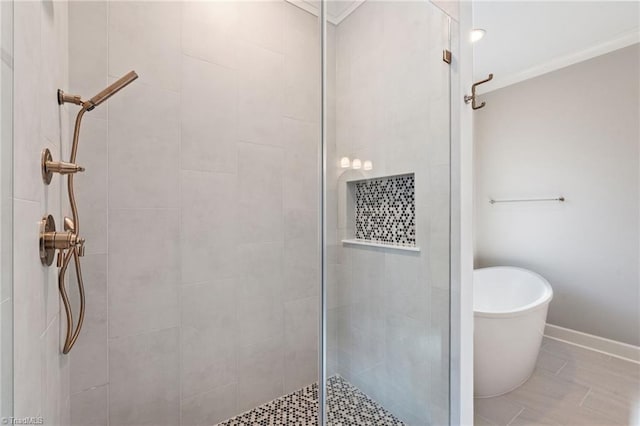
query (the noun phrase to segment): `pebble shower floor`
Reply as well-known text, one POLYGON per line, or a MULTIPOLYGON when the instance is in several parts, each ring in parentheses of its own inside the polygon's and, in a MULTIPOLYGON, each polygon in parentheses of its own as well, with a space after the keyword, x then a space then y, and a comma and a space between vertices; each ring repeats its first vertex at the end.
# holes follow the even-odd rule
MULTIPOLYGON (((317 426, 318 394, 318 387, 316 383, 264 404, 238 416, 218 424, 218 426, 317 426)), ((328 379, 327 394, 328 415, 327 424, 333 426, 405 426, 402 422, 355 387, 339 376, 333 376, 328 379)))

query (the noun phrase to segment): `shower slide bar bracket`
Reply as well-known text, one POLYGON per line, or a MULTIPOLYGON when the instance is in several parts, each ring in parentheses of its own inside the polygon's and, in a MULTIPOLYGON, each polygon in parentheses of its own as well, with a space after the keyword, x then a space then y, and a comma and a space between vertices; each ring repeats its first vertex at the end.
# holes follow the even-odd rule
POLYGON ((565 196, 559 196, 561 197, 549 198, 540 198, 518 199, 489 199, 490 204, 502 203, 525 202, 541 202, 552 201, 565 202, 565 196))
POLYGON ((472 95, 464 95, 464 102, 467 104, 471 103, 473 110, 482 109, 486 104, 486 102, 483 102, 479 105, 476 104, 477 95, 476 90, 477 86, 487 83, 493 79, 493 75, 491 72, 486 79, 479 81, 473 84, 471 89, 472 95))
POLYGON ((43 180, 46 185, 50 184, 54 173, 67 176, 67 188, 70 205, 71 217, 64 217, 64 231, 56 231, 54 218, 50 215, 44 217, 41 222, 39 243, 41 264, 48 266, 52 264, 57 250, 58 284, 59 291, 65 310, 67 323, 66 330, 66 335, 62 352, 66 355, 72 349, 81 331, 85 313, 85 294, 80 261, 80 257, 84 256, 85 248, 85 239, 80 237, 78 208, 75 197, 74 184, 74 177, 77 172, 84 172, 84 168, 76 164, 80 130, 83 116, 87 112, 91 111, 139 77, 133 70, 125 75, 87 101, 83 100, 80 96, 66 94, 61 90, 57 90, 57 101, 59 105, 71 103, 81 107, 76 116, 69 162, 53 161, 51 153, 48 149, 43 150, 41 156, 41 171, 43 180), (73 258, 79 296, 79 311, 77 323, 74 323, 71 305, 65 283, 66 272, 73 258))

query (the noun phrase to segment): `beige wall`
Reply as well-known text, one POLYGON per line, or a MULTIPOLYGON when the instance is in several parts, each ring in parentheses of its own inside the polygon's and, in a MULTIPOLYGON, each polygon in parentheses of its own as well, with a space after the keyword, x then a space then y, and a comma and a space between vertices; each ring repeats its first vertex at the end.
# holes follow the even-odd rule
POLYGON ((329 89, 335 88, 335 105, 329 104, 329 119, 335 119, 335 129, 329 120, 328 206, 328 228, 335 230, 330 235, 328 283, 328 363, 330 373, 338 373, 410 425, 446 424, 448 420, 449 372, 449 184, 450 169, 449 96, 449 66, 442 61, 442 50, 448 47, 446 14, 429 2, 370 2, 364 3, 329 33, 329 53, 335 52, 335 58, 329 58, 329 89), (416 243, 421 249, 420 253, 360 246, 343 246, 340 239, 354 237, 347 228, 346 187, 349 180, 393 175, 415 172, 416 198, 416 243), (343 156, 373 161, 372 171, 342 170, 338 160, 343 156))
POLYGON ((109 105, 87 114, 77 160, 88 168, 78 181, 78 201, 88 247, 84 263, 89 302, 87 324, 71 357, 72 424, 175 425, 213 424, 317 380, 317 335, 319 274, 317 264, 317 156, 319 141, 319 35, 316 17, 286 2, 112 2, 73 2, 70 7, 70 84, 73 91, 89 97, 129 70, 135 69, 141 77, 109 101, 109 105))
POLYGON ((42 266, 39 259, 38 238, 38 223, 45 214, 52 214, 60 228, 62 221, 60 204, 62 181, 57 175, 49 186, 43 185, 40 169, 40 154, 42 149, 49 148, 57 161, 70 143, 67 126, 69 108, 57 106, 56 89, 67 87, 67 37, 68 17, 66 1, 28 1, 14 4, 14 252, 14 391, 14 417, 42 416, 46 425, 69 425, 69 358, 61 353, 61 329, 67 326, 61 313, 57 285, 57 268, 42 266))
POLYGON ((549 280, 555 291, 547 322, 560 326, 635 345, 640 344, 639 222, 639 167, 640 113, 639 104, 640 46, 638 44, 484 95, 487 107, 476 113, 476 266, 513 265, 528 268, 539 273, 549 280), (566 196, 566 203, 488 204, 488 198, 554 197, 559 195, 566 196))

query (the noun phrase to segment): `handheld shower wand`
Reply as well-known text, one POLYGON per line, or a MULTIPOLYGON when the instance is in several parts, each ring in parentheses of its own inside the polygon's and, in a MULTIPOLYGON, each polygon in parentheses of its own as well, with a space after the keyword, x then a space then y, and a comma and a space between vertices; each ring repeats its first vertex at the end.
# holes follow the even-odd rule
POLYGON ((88 111, 90 111, 101 104, 116 93, 138 78, 136 71, 131 71, 125 75, 87 101, 83 101, 80 96, 65 94, 62 90, 58 90, 58 101, 59 105, 66 103, 73 103, 77 105, 81 105, 88 111))
POLYGON ((66 313, 67 327, 63 353, 67 354, 75 343, 82 328, 85 310, 85 298, 84 287, 79 257, 84 256, 84 238, 79 237, 79 220, 73 185, 75 173, 84 171, 84 168, 76 164, 79 135, 82 119, 85 113, 94 109, 139 77, 133 70, 125 75, 87 101, 82 100, 81 96, 65 94, 62 90, 58 90, 58 104, 71 103, 82 106, 77 114, 75 123, 69 163, 53 161, 49 150, 45 149, 42 154, 42 172, 44 183, 49 184, 52 178, 53 173, 68 174, 68 194, 73 218, 65 217, 64 222, 64 232, 56 232, 55 223, 52 216, 45 217, 41 223, 40 250, 42 264, 51 265, 56 251, 59 250, 57 264, 60 269, 58 279, 58 286, 66 313), (77 325, 74 330, 72 311, 65 285, 65 275, 72 257, 74 261, 80 298, 80 311, 77 325))

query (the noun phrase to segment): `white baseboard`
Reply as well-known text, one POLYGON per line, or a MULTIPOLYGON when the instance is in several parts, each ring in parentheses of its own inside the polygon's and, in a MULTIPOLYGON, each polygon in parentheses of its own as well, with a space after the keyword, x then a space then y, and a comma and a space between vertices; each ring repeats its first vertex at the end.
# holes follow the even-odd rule
POLYGON ((638 363, 640 363, 640 347, 573 330, 546 323, 545 332, 545 336, 554 339, 599 352, 615 357, 638 363))

